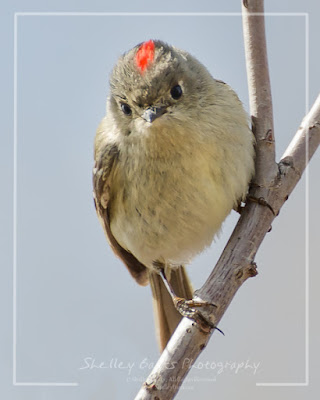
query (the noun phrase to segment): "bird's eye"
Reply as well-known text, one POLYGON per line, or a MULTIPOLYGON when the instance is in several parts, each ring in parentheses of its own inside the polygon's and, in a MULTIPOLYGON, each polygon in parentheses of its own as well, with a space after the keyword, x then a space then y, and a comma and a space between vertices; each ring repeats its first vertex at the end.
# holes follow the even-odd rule
POLYGON ((182 95, 182 89, 180 85, 176 85, 173 87, 172 88, 170 92, 171 95, 174 100, 178 100, 182 95))
POLYGON ((132 111, 129 105, 125 103, 122 103, 121 105, 121 109, 124 114, 129 116, 130 115, 132 114, 132 111))

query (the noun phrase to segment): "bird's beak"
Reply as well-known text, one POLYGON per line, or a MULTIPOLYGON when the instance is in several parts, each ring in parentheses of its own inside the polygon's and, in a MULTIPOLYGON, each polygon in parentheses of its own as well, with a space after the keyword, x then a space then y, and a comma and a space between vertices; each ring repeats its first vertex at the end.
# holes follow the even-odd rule
POLYGON ((145 110, 141 117, 147 121, 147 122, 151 123, 156 119, 162 115, 166 112, 166 107, 162 106, 152 106, 154 107, 149 107, 149 108, 145 110))

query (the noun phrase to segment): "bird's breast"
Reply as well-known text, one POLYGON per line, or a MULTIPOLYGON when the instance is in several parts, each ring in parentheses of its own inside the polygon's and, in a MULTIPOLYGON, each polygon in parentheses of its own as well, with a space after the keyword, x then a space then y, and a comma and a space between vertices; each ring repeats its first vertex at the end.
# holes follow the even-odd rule
POLYGON ((200 149, 190 147, 186 152, 177 149, 173 156, 156 157, 152 154, 135 152, 135 156, 131 157, 125 154, 120 157, 117 175, 117 189, 111 205, 111 229, 115 237, 122 246, 131 252, 142 262, 147 266, 152 266, 152 261, 160 261, 179 265, 190 262, 192 257, 211 244, 213 237, 232 208, 233 202, 226 194, 222 177, 218 174, 212 174, 212 159, 208 153, 207 157, 200 149))

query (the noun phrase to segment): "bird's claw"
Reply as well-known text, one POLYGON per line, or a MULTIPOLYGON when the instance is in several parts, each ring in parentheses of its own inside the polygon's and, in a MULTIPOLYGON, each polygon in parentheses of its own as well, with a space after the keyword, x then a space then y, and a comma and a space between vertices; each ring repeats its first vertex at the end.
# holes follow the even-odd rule
POLYGON ((217 307, 215 304, 204 301, 200 299, 194 300, 188 300, 178 297, 174 297, 174 304, 176 308, 181 315, 190 319, 197 323, 198 326, 205 332, 209 332, 214 329, 216 329, 224 335, 224 333, 218 328, 201 313, 197 308, 217 307))

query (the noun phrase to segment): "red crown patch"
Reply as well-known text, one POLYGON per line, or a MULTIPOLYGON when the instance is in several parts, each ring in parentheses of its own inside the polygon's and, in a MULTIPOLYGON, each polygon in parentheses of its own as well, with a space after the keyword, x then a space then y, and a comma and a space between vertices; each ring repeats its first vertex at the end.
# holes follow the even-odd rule
POLYGON ((142 74, 147 67, 153 60, 154 59, 155 47, 153 40, 149 40, 149 41, 144 42, 140 47, 136 54, 136 57, 135 57, 138 68, 139 68, 142 74))

